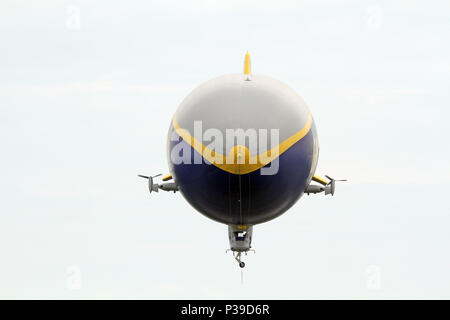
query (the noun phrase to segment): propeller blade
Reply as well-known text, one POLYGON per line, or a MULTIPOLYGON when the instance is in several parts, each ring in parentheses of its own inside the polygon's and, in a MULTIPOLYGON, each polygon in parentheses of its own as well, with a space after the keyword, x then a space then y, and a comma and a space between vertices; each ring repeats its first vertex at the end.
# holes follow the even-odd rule
POLYGON ((324 176, 326 177, 331 181, 348 181, 345 179, 334 179, 327 175, 324 176))
POLYGON ((140 177, 147 179, 151 178, 155 178, 160 176, 163 174, 158 174, 154 176, 149 177, 151 176, 139 175, 137 176, 140 177))

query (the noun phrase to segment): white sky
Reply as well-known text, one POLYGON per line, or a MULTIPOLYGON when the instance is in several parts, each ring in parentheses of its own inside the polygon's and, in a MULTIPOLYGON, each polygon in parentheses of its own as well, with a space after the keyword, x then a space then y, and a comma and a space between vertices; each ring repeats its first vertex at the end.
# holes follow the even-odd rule
POLYGON ((0 6, 0 147, 0 194, 0 298, 296 298, 450 298, 449 213, 450 153, 449 149, 450 83, 450 5, 448 1, 341 1, 339 5, 332 1, 221 1, 169 2, 131 1, 116 3, 109 1, 1 1, 0 6), (160 193, 150 198, 145 184, 135 174, 167 173, 166 136, 170 120, 178 104, 196 85, 221 74, 241 72, 246 49, 252 54, 252 72, 273 76, 293 87, 305 99, 315 117, 321 148, 318 173, 350 180, 338 185, 336 196, 304 196, 292 209, 278 219, 254 228, 253 246, 258 252, 247 257, 243 286, 240 282, 240 271, 230 254, 223 253, 228 246, 227 228, 195 212, 179 194, 160 193), (70 266, 81 272, 81 288, 74 289, 71 284, 70 266), (79 29, 73 14, 79 10, 79 29))

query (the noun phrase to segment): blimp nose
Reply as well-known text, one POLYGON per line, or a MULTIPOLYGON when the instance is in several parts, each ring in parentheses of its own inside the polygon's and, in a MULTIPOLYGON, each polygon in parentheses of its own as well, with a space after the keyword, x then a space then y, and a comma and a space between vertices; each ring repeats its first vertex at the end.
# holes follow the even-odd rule
POLYGON ((246 147, 242 145, 236 145, 229 150, 227 157, 227 163, 232 164, 241 165, 250 164, 250 150, 246 147))
POLYGON ((257 169, 258 163, 258 157, 253 157, 250 152, 250 151, 246 146, 240 145, 235 145, 234 147, 230 148, 228 154, 224 158, 224 162, 221 166, 221 168, 231 173, 236 174, 242 174, 250 172, 257 169))

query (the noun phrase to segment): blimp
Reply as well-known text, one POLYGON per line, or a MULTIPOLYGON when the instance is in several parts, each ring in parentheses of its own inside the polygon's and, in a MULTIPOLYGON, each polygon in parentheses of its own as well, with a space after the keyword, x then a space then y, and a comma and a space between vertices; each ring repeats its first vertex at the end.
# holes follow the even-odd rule
POLYGON ((319 155, 318 135, 312 114, 303 99, 289 86, 271 77, 251 73, 250 53, 246 52, 242 73, 223 75, 207 81, 195 88, 180 104, 169 124, 167 144, 168 175, 138 175, 148 180, 148 190, 152 194, 162 191, 180 193, 195 210, 209 218, 228 227, 229 248, 240 267, 244 268, 243 254, 253 251, 252 244, 253 229, 256 225, 270 221, 285 213, 305 194, 317 194, 334 195, 337 181, 347 181, 334 179, 326 175, 322 177, 315 174, 319 155))

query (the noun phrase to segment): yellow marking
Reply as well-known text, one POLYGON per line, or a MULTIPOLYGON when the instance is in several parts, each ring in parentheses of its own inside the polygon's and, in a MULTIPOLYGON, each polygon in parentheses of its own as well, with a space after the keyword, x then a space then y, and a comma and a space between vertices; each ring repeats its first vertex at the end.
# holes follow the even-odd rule
POLYGON ((170 174, 165 175, 162 179, 162 181, 167 181, 172 179, 172 175, 170 174))
POLYGON ((324 179, 315 175, 312 178, 312 180, 317 182, 323 185, 327 185, 328 183, 329 182, 324 179))
POLYGON ((271 162, 304 137, 310 130, 312 123, 312 115, 309 113, 307 122, 303 128, 282 142, 277 146, 259 155, 253 156, 250 155, 250 151, 244 146, 236 146, 230 149, 226 156, 212 150, 204 145, 192 136, 177 123, 176 114, 173 119, 173 126, 178 135, 187 143, 192 147, 208 161, 217 167, 227 172, 240 175, 249 173, 258 170, 271 162))
POLYGON ((251 72, 250 57, 249 53, 247 52, 245 56, 244 69, 244 74, 246 75, 250 75, 251 72))
POLYGON ((247 228, 247 226, 245 225, 237 225, 237 229, 242 230, 246 230, 247 228))

